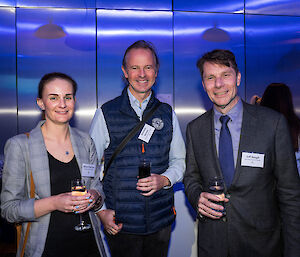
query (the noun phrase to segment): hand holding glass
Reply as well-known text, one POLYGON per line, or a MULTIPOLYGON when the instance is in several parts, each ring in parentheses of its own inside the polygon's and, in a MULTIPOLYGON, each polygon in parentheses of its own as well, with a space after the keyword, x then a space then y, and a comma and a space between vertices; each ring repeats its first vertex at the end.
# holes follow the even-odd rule
POLYGON ((219 197, 221 200, 220 202, 212 201, 212 200, 210 201, 216 204, 221 205, 225 208, 224 209, 223 211, 218 210, 214 210, 220 212, 223 214, 223 218, 226 214, 225 206, 224 202, 225 198, 224 189, 224 183, 223 179, 217 177, 213 177, 215 178, 210 179, 208 187, 209 191, 209 193, 213 194, 219 197))
MULTIPOLYGON (((71 187, 72 195, 75 196, 81 196, 86 194, 87 193, 86 188, 83 181, 81 179, 71 180, 71 187)), ((73 228, 77 231, 83 231, 87 230, 91 228, 91 226, 90 224, 86 224, 82 217, 82 214, 79 214, 80 219, 80 223, 73 228)))

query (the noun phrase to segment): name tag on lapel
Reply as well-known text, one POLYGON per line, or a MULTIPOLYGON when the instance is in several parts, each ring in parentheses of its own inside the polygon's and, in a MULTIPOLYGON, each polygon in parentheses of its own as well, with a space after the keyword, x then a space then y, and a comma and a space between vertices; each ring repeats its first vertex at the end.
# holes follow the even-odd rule
POLYGON ((241 165, 242 166, 254 167, 263 168, 264 166, 264 160, 265 154, 256 153, 242 152, 241 165))
POLYGON ((83 177, 94 177, 95 173, 96 165, 92 164, 87 164, 83 163, 82 166, 82 170, 81 172, 83 177))

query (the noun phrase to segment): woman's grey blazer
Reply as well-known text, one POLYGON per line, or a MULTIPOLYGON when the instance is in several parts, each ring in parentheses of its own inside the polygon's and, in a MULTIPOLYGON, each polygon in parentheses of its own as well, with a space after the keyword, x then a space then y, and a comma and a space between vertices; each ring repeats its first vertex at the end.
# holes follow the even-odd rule
MULTIPOLYGON (((4 151, 5 157, 2 180, 1 207, 1 215, 8 221, 22 223, 23 226, 21 238, 22 243, 24 239, 24 231, 29 221, 32 222, 28 239, 25 250, 25 256, 36 257, 40 257, 43 252, 47 235, 50 218, 50 213, 35 219, 34 212, 34 199, 30 199, 29 195, 30 187, 30 170, 32 171, 35 187, 35 199, 41 199, 51 196, 50 187, 50 180, 48 156, 41 130, 41 126, 44 121, 41 121, 30 133, 29 140, 25 134, 21 134, 9 139, 6 144, 4 151)), ((93 142, 89 135, 74 128, 69 127, 72 146, 80 171, 82 170, 82 164, 94 164, 97 166, 97 156, 95 147, 93 142)), ((106 256, 100 234, 100 221, 93 211, 89 211, 90 217, 99 250, 102 254, 102 257, 106 256)), ((104 196, 100 179, 100 171, 97 167, 96 169, 94 178, 84 177, 88 189, 95 189, 101 193, 103 202, 104 196)), ((18 250, 17 257, 20 253, 20 250, 18 250)))

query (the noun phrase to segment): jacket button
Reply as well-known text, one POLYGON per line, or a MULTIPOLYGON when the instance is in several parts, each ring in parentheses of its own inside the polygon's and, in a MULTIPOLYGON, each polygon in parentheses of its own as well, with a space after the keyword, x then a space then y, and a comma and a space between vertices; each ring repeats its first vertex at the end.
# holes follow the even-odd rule
POLYGON ((225 197, 229 199, 230 199, 231 195, 228 193, 226 193, 225 197))

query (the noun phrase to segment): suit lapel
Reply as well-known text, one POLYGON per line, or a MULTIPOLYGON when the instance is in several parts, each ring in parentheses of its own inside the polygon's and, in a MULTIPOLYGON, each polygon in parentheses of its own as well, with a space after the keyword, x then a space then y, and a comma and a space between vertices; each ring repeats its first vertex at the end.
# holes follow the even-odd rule
POLYGON ((259 124, 257 124, 257 120, 254 109, 253 110, 252 106, 244 102, 243 103, 243 115, 241 132, 240 139, 239 148, 237 158, 236 168, 232 184, 234 184, 239 178, 241 170, 241 158, 242 152, 249 148, 255 140, 255 139, 257 135, 257 129, 259 128, 259 124))
POLYGON ((208 180, 215 176, 222 177, 222 173, 220 168, 219 161, 217 153, 215 137, 214 118, 214 113, 212 109, 206 112, 203 117, 200 121, 200 123, 195 126, 197 129, 193 138, 195 145, 199 150, 195 151, 199 155, 195 158, 201 160, 205 159, 206 161, 204 166, 201 165, 201 162, 197 165, 202 166, 202 175, 208 180), (214 174, 210 173, 214 171, 214 174))
POLYGON ((210 146, 211 148, 209 149, 213 149, 212 158, 213 158, 213 162, 215 162, 217 166, 216 171, 216 176, 222 178, 223 176, 221 169, 217 152, 216 144, 214 120, 214 113, 213 109, 211 109, 210 118, 210 126, 209 131, 211 131, 210 139, 211 139, 210 141, 212 145, 210 146))

